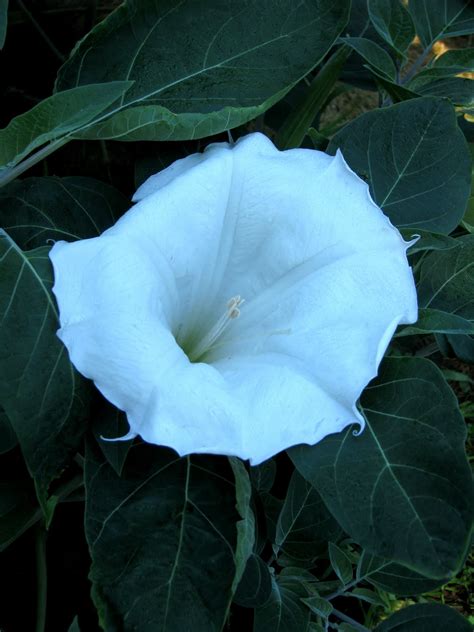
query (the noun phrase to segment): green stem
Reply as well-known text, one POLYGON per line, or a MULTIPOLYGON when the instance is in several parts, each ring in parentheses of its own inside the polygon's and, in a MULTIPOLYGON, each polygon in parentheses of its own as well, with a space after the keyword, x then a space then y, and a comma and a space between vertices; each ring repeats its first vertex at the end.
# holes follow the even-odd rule
POLYGON ((0 187, 4 186, 19 176, 27 170, 70 141, 70 137, 64 137, 51 142, 28 158, 18 164, 15 167, 4 169, 2 173, 0 170, 0 187))
POLYGON ((307 133, 316 116, 324 106, 335 85, 338 80, 345 62, 350 54, 349 46, 343 45, 329 58, 312 81, 307 92, 301 101, 293 110, 281 127, 274 142, 281 150, 299 147, 307 133))
POLYGON ((369 628, 365 627, 364 625, 360 624, 350 617, 341 612, 333 607, 331 614, 337 617, 341 620, 349 624, 353 627, 360 632, 370 632, 369 628))
POLYGON ((46 33, 42 28, 28 9, 21 0, 16 0, 20 8, 36 29, 47 45, 56 57, 63 63, 66 58, 57 48, 46 33))
POLYGON ((415 61, 410 69, 400 82, 402 86, 406 84, 411 80, 421 67, 431 52, 432 48, 432 44, 425 49, 423 51, 415 61))
POLYGON ((46 550, 46 537, 47 533, 43 524, 39 524, 36 529, 35 545, 36 551, 36 566, 37 588, 36 632, 45 632, 47 599, 47 573, 46 550))
POLYGON ((360 581, 363 581, 360 579, 355 579, 350 582, 343 587, 343 589, 341 589, 332 593, 325 597, 326 600, 331 601, 331 600, 343 595, 349 590, 353 587, 357 585, 360 581))

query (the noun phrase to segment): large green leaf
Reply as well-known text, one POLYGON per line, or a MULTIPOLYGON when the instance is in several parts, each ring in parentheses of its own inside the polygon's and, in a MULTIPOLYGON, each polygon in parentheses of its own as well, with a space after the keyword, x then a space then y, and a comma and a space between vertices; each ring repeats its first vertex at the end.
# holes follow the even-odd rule
POLYGON ((275 544, 274 548, 277 552, 281 550, 285 554, 295 559, 306 560, 311 560, 327 548, 327 540, 335 540, 343 533, 337 522, 327 510, 321 497, 308 481, 307 481, 295 470, 290 481, 286 498, 279 516, 276 528, 275 544))
POLYGON ((472 632, 472 625, 454 609, 444 605, 431 603, 413 605, 398 611, 385 620, 375 628, 375 632, 472 632))
POLYGON ((50 240, 61 240, 72 241, 99 235, 113 224, 130 206, 130 202, 116 189, 93 178, 81 177, 58 178, 54 177, 34 178, 14 182, 0 190, 0 224, 23 250, 45 245, 50 240))
POLYGON ((79 44, 59 72, 57 90, 107 80, 135 80, 134 86, 109 109, 109 118, 80 133, 82 138, 103 138, 173 140, 208 136, 241 124, 257 116, 286 94, 292 86, 317 65, 347 23, 350 4, 348 0, 314 0, 296 5, 290 0, 247 0, 222 3, 218 0, 165 0, 158 3, 153 0, 128 0, 91 31, 79 44))
POLYGON ((252 554, 249 558, 243 575, 237 588, 234 599, 237 604, 246 607, 254 607, 263 605, 269 599, 272 589, 272 577, 268 566, 259 556, 252 554))
POLYGON ((456 399, 437 367, 427 360, 411 358, 391 358, 383 363, 378 377, 362 395, 361 406, 368 423, 360 436, 354 436, 352 429, 329 436, 316 446, 300 446, 290 450, 290 456, 302 475, 313 484, 345 531, 370 552, 404 565, 433 579, 454 575, 461 566, 470 537, 472 518, 472 480, 464 451, 465 427, 456 399))
POLYGON ((307 632, 310 620, 310 611, 303 603, 301 599, 308 596, 307 593, 300 583, 293 580, 281 577, 277 579, 272 578, 272 588, 269 599, 264 605, 255 609, 254 623, 253 632, 288 632, 290 631, 307 632))
POLYGON ((74 370, 68 358, 66 349, 56 336, 58 322, 56 306, 51 291, 52 281, 52 269, 48 256, 48 246, 25 252, 4 232, 0 230, 0 313, 2 320, 0 331, 0 400, 18 438, 29 470, 35 481, 40 499, 44 502, 47 489, 50 483, 66 466, 74 452, 85 429, 88 407, 89 386, 74 370))
POLYGON ((402 228, 418 228, 439 233, 448 233, 456 227, 462 218, 469 197, 471 176, 471 159, 467 144, 457 125, 454 109, 446 100, 429 97, 423 97, 400 103, 396 105, 364 114, 344 127, 331 141, 328 152, 333 153, 340 148, 347 162, 360 175, 369 182, 371 193, 375 201, 384 211, 395 225, 402 228))
POLYGON ((372 23, 380 36, 394 49, 398 52, 403 54, 410 44, 414 37, 415 33, 414 26, 410 15, 403 5, 399 0, 368 0, 367 4, 369 16, 372 23))
POLYGON ((98 81, 93 85, 81 85, 54 95, 42 101, 27 112, 16 117, 5 128, 0 131, 0 167, 12 167, 33 150, 43 144, 65 136, 75 130, 88 123, 115 101, 132 85, 130 81, 112 81, 108 83, 106 78, 101 86, 98 81))
POLYGON ((435 41, 441 38, 469 34, 474 32, 474 8, 470 0, 409 0, 409 10, 415 24, 415 28, 422 44, 425 48, 429 46, 435 41))
POLYGON ((429 579, 403 566, 370 554, 364 551, 361 557, 358 569, 358 577, 359 581, 365 580, 377 587, 385 591, 401 596, 411 596, 420 594, 431 591, 446 583, 450 579, 446 578, 435 580, 429 579))
POLYGON ((93 593, 104 626, 108 631, 173 632, 221 632, 232 596, 232 586, 236 572, 237 524, 242 518, 236 508, 236 492, 232 472, 225 459, 198 457, 179 458, 170 450, 142 444, 132 446, 120 478, 94 445, 89 446, 86 455, 86 534, 93 562, 90 576, 93 583, 93 593))
POLYGON ((426 256, 421 265, 420 272, 420 278, 417 289, 420 307, 438 310, 457 316, 474 323, 474 235, 468 235, 457 239, 456 247, 446 250, 432 252, 426 256))

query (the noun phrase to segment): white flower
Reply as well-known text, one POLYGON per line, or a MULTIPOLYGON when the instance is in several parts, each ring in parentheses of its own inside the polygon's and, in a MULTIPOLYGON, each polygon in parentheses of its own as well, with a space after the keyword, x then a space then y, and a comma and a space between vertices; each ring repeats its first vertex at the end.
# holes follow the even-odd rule
POLYGON ((50 254, 55 274, 54 290, 60 310, 60 336, 76 369, 92 380, 107 399, 126 413, 131 430, 126 439, 139 435, 147 442, 173 447, 179 454, 208 453, 240 456, 255 465, 293 444, 313 444, 355 422, 365 424, 355 405, 362 390, 374 375, 398 323, 416 322, 417 306, 413 277, 406 259, 407 244, 370 198, 367 185, 350 170, 339 152, 334 158, 315 150, 297 149, 279 152, 263 134, 250 134, 233 145, 225 143, 211 144, 204 153, 191 155, 148 179, 135 194, 136 205, 100 237, 70 243, 56 242, 50 254))

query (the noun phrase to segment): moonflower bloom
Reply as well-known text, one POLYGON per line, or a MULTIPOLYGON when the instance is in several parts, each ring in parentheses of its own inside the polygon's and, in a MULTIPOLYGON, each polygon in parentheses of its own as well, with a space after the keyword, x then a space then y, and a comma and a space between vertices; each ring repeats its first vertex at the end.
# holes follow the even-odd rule
POLYGON ((417 304, 413 276, 405 255, 408 245, 370 197, 367 185, 348 167, 339 151, 335 157, 308 148, 278 151, 267 137, 256 133, 240 139, 236 144, 218 143, 209 145, 204 153, 190 155, 148 179, 134 195, 135 206, 99 237, 70 243, 56 242, 50 254, 55 274, 54 292, 60 309, 59 335, 78 371, 93 381, 104 396, 127 414, 130 430, 125 439, 140 435, 145 441, 173 448, 180 454, 207 453, 239 456, 255 465, 297 443, 313 444, 355 422, 365 424, 355 405, 364 387, 373 378, 397 325, 417 321, 417 304))

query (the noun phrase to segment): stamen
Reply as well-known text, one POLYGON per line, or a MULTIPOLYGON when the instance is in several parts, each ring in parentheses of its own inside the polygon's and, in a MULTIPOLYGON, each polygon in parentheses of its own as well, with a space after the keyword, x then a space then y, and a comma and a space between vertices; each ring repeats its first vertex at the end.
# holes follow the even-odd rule
POLYGON ((230 321, 240 317, 240 311, 239 307, 245 301, 238 295, 229 300, 226 305, 227 309, 225 313, 221 316, 210 330, 188 354, 188 358, 193 362, 200 358, 213 344, 221 335, 228 325, 230 321))

